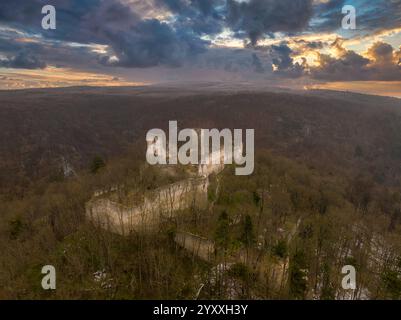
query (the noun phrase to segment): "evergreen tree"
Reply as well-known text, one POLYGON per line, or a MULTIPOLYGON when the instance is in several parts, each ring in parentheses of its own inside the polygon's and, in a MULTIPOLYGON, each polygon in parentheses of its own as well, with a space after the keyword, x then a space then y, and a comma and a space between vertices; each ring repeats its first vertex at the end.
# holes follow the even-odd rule
POLYGON ((90 168, 91 173, 94 174, 98 173, 101 168, 105 167, 105 163, 103 159, 99 156, 95 156, 93 160, 92 161, 90 168))
POLYGON ((290 269, 290 277, 289 281, 290 289, 290 293, 291 297, 298 299, 305 299, 306 292, 307 288, 307 284, 306 261, 306 257, 303 251, 297 251, 294 255, 291 262, 290 269))
POLYGON ((250 248, 255 242, 254 228, 251 216, 248 213, 245 217, 244 221, 243 221, 241 238, 240 239, 241 243, 243 243, 246 248, 250 248))
POLYGON ((228 248, 229 242, 229 217, 227 212, 223 211, 220 215, 217 222, 217 227, 215 233, 215 241, 217 248, 221 248, 222 249, 226 252, 228 248))

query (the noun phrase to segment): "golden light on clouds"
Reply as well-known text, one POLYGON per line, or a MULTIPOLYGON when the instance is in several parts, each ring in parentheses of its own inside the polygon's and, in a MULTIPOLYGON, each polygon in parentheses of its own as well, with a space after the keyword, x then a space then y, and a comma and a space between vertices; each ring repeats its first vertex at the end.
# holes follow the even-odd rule
POLYGON ((21 43, 39 43, 41 42, 37 39, 33 38, 22 37, 20 38, 16 38, 15 41, 21 43))
POLYGON ((40 70, 29 70, 23 69, 19 70, 15 69, 0 69, 0 89, 20 89, 33 88, 56 87, 81 86, 136 86, 145 85, 148 83, 127 81, 110 75, 80 71, 64 68, 47 67, 46 69, 40 70))
MULTIPOLYGON (((113 47, 114 41, 100 41, 96 44, 97 36, 80 44, 80 37, 72 38, 78 42, 65 41, 15 29, 9 26, 0 25, 0 36, 26 50, 3 50, 0 55, 0 89, 12 89, 81 86, 130 86, 145 85, 151 82, 158 83, 191 79, 215 79, 231 81, 238 79, 261 81, 277 81, 280 76, 285 77, 289 87, 303 87, 306 82, 312 84, 312 88, 316 88, 351 91, 401 97, 401 80, 400 76, 401 60, 401 28, 396 24, 389 25, 387 29, 369 29, 370 35, 361 22, 355 30, 344 31, 338 28, 306 29, 302 32, 296 33, 275 32, 274 36, 268 35, 258 40, 256 47, 251 46, 249 36, 243 39, 238 36, 229 25, 224 25, 217 36, 214 32, 203 34, 200 38, 209 42, 204 49, 215 49, 197 59, 183 59, 183 68, 171 68, 167 61, 167 66, 163 64, 169 55, 170 47, 158 58, 159 41, 152 45, 157 49, 154 56, 151 49, 141 50, 142 42, 140 42, 138 51, 146 57, 148 52, 151 62, 151 68, 142 68, 141 59, 137 59, 137 54, 130 55, 118 44, 117 49, 113 47), (356 80, 397 80, 397 81, 380 81, 328 82, 340 80, 356 80), (10 69, 43 67, 45 63, 49 66, 44 69, 10 69), (389 45, 373 50, 380 43, 389 45), (329 81, 325 83, 314 84, 318 81, 329 81), (160 59, 153 66, 153 59, 160 59)), ((163 6, 158 6, 159 0, 120 0, 131 10, 144 19, 156 19, 162 24, 174 24, 175 14, 163 6)), ((131 21, 105 21, 120 30, 131 24, 131 21)), ((313 0, 314 4, 328 3, 330 0, 313 0)), ((132 44, 128 40, 124 45, 129 49, 132 44)))
POLYGON ((313 89, 320 89, 341 91, 345 91, 361 93, 366 94, 386 96, 401 98, 401 81, 352 81, 350 82, 330 82, 319 84, 310 85, 304 88, 308 90, 313 89))
POLYGON ((350 39, 344 39, 344 43, 348 46, 360 46, 362 45, 366 47, 370 46, 373 43, 378 41, 382 41, 391 42, 394 38, 396 42, 400 43, 401 37, 401 27, 399 28, 389 29, 385 30, 381 30, 375 33, 359 37, 355 37, 350 39))

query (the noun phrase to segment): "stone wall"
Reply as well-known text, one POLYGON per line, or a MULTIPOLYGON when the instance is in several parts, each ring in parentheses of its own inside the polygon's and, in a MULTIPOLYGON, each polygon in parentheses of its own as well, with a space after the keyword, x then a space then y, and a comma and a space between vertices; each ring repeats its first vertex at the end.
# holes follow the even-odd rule
POLYGON ((150 227, 157 225, 161 220, 174 217, 178 212, 192 207, 203 208, 207 208, 207 197, 209 182, 208 177, 188 179, 153 190, 145 193, 143 200, 128 207, 108 199, 106 195, 96 196, 86 204, 86 211, 87 217, 97 225, 110 231, 125 235, 129 234, 132 231, 150 227))
POLYGON ((206 238, 201 237, 187 232, 183 232, 177 231, 175 237, 175 242, 180 246, 185 249, 191 254, 203 260, 208 261, 213 261, 215 254, 215 247, 214 242, 206 238))

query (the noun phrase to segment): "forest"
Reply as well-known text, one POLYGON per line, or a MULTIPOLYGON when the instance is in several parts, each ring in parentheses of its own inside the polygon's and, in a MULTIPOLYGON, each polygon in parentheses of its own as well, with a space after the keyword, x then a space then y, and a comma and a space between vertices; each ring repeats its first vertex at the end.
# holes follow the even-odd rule
MULTIPOLYGON (((69 108, 55 104, 58 110, 78 119, 82 107, 98 128, 97 134, 87 128, 77 126, 79 122, 59 122, 52 116, 53 110, 45 110, 38 97, 36 107, 23 109, 32 121, 25 123, 24 132, 28 132, 35 116, 48 123, 43 114, 52 119, 46 130, 27 137, 17 136, 19 153, 28 145, 23 154, 31 156, 31 169, 17 160, 20 155, 9 142, 3 149, 15 162, 1 162, 2 171, 0 206, 0 299, 322 299, 399 299, 401 295, 401 206, 398 141, 401 126, 397 100, 348 96, 334 98, 324 93, 307 96, 286 95, 277 100, 278 93, 204 94, 171 98, 170 96, 132 97, 124 92, 115 93, 111 99, 125 101, 108 127, 101 124, 108 100, 95 92, 77 95, 77 103, 69 108), (145 135, 138 134, 132 143, 124 141, 124 125, 141 114, 142 108, 161 111, 160 118, 176 116, 187 125, 207 125, 219 128, 223 122, 234 129, 246 112, 239 107, 253 101, 253 116, 261 119, 255 122, 256 153, 254 174, 247 176, 235 176, 235 166, 229 165, 220 173, 209 176, 208 202, 205 208, 192 207, 160 221, 156 227, 146 231, 135 230, 124 236, 100 227, 87 219, 86 205, 98 190, 116 190, 118 195, 141 194, 186 177, 185 169, 179 168, 172 174, 145 163, 146 146, 145 135), (207 258, 188 249, 178 241, 182 235, 188 235, 208 245, 214 251, 207 258), (53 265, 57 271, 57 290, 43 291, 41 270, 44 265, 53 265), (343 290, 341 283, 344 275, 340 272, 345 265, 355 266, 357 290, 343 290), (193 115, 187 110, 193 101, 212 110, 206 115, 201 111, 193 115), (52 130, 58 130, 65 125, 64 134, 57 143, 50 142, 52 130), (107 147, 121 129, 121 147, 107 147), (88 150, 91 145, 92 151, 78 157, 80 147, 88 150), (9 172, 10 165, 17 169, 15 181, 9 172), (47 142, 49 152, 35 153, 33 149, 45 148, 47 142), (75 153, 58 154, 74 145, 75 153), (88 130, 85 135, 73 135, 73 130, 88 130), (341 101, 349 101, 347 110, 341 101), (218 112, 222 107, 224 115, 218 112)), ((3 97, 3 114, 14 121, 15 128, 21 125, 12 106, 18 98, 3 97)), ((46 95, 58 101, 60 92, 50 90, 46 95)), ((249 127, 249 119, 243 119, 243 128, 249 127)), ((8 136, 14 128, 10 125, 5 130, 8 136)), ((137 132, 146 132, 148 126, 144 125, 137 132)), ((26 96, 45 94, 38 91, 26 96)))
POLYGON ((209 206, 205 210, 190 209, 162 222, 156 229, 146 232, 133 232, 127 236, 122 236, 100 228, 85 219, 85 205, 94 191, 117 183, 121 190, 148 190, 170 182, 171 177, 161 175, 159 171, 139 160, 141 155, 136 147, 129 155, 104 162, 94 159, 92 164, 76 178, 65 178, 61 175, 47 184, 38 184, 30 194, 21 199, 1 202, 0 244, 2 253, 0 261, 1 298, 110 299, 239 299, 366 299, 399 298, 401 293, 400 212, 401 196, 399 192, 379 186, 367 177, 350 178, 334 172, 324 174, 316 169, 264 151, 257 154, 255 174, 249 177, 235 176, 233 167, 227 167, 221 174, 210 177, 209 206), (179 246, 174 240, 175 233, 181 231, 189 232, 213 241, 215 250, 213 259, 207 261, 179 246), (41 288, 41 267, 46 264, 53 264, 57 270, 57 290, 48 292, 41 288), (357 271, 357 290, 349 292, 341 288, 341 270, 344 265, 354 265, 357 271))

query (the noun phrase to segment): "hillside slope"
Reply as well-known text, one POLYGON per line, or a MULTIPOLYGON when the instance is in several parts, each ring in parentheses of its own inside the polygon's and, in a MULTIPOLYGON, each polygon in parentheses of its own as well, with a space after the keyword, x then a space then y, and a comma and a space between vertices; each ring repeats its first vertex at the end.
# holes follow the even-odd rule
POLYGON ((167 128, 169 120, 177 120, 180 128, 189 127, 216 128, 254 128, 256 132, 256 148, 266 148, 316 166, 332 165, 354 171, 361 170, 370 172, 377 181, 395 184, 399 184, 401 152, 401 100, 390 98, 329 91, 294 92, 290 91, 234 90, 230 88, 221 88, 213 90, 206 86, 192 90, 175 88, 142 87, 134 88, 83 88, 43 89, 19 91, 0 91, 0 187, 4 190, 11 185, 29 185, 29 181, 48 176, 50 171, 60 166, 63 158, 77 170, 87 167, 90 160, 97 154, 107 158, 121 153, 131 144, 139 141, 143 142, 147 130, 154 128, 167 128))

